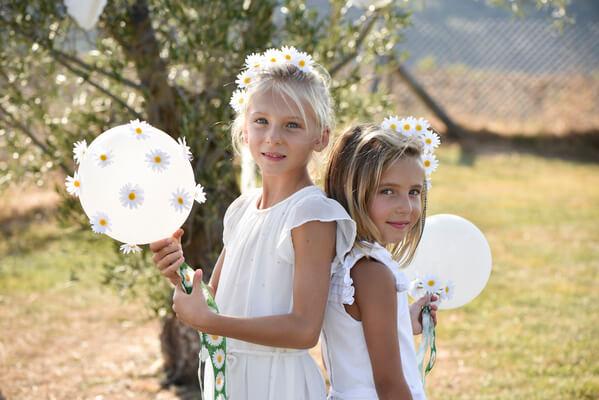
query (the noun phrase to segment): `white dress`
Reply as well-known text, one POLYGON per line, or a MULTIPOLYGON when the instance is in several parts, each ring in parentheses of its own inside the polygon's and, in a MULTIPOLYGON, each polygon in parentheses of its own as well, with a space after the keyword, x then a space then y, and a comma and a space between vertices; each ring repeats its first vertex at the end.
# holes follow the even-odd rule
POLYGON ((404 376, 414 400, 425 400, 426 397, 418 370, 407 296, 409 281, 387 250, 377 243, 371 244, 363 242, 361 246, 354 247, 341 265, 337 266, 333 274, 322 334, 323 354, 331 385, 328 399, 335 400, 370 400, 378 398, 375 387, 371 364, 361 321, 357 321, 346 312, 343 304, 354 304, 354 289, 350 271, 362 257, 368 257, 376 260, 390 268, 395 276, 397 295, 397 325, 402 367, 404 376))
MULTIPOLYGON (((256 208, 263 190, 257 189, 238 197, 228 208, 224 218, 223 240, 226 252, 215 300, 221 314, 242 317, 256 317, 285 314, 291 312, 294 269, 294 252, 290 231, 310 221, 336 221, 336 258, 331 265, 337 265, 353 245, 355 238, 355 224, 340 204, 329 198, 316 186, 307 186, 266 210, 256 208)), ((265 400, 270 399, 287 400, 326 399, 325 383, 319 368, 306 350, 279 348, 259 345, 228 338, 227 345, 226 388, 230 400, 265 400)), ((207 399, 212 399, 214 379, 208 360, 203 388, 207 399)))

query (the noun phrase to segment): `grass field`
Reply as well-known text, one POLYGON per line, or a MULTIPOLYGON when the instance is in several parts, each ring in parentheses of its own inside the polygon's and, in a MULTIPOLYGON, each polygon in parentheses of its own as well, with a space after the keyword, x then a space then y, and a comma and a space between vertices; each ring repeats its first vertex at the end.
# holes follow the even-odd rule
MULTIPOLYGON (((435 176, 428 214, 454 213, 471 220, 483 230, 490 243, 494 259, 493 271, 487 288, 479 298, 461 309, 441 312, 438 330, 439 361, 426 383, 430 399, 599 399, 599 289, 599 165, 546 159, 512 153, 490 154, 479 157, 473 167, 458 165, 458 148, 447 145, 440 153, 441 166, 435 176)), ((160 388, 159 324, 145 312, 142 303, 123 302, 110 290, 101 286, 101 265, 112 257, 108 241, 96 239, 90 234, 61 229, 47 219, 30 225, 1 230, 0 244, 0 398, 15 399, 44 398, 175 399, 178 393, 160 388)))

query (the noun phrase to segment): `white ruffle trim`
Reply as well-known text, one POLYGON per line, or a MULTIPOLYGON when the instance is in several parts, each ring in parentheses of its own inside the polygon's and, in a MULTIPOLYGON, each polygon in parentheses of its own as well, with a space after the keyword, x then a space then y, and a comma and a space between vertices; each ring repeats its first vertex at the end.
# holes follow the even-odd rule
POLYGON ((354 303, 354 298, 355 290, 351 276, 351 270, 361 258, 366 257, 375 259, 388 267, 392 272, 395 278, 395 284, 397 292, 407 291, 410 287, 410 283, 406 275, 400 270, 399 265, 395 262, 387 249, 377 243, 372 243, 362 242, 359 246, 354 246, 345 258, 343 262, 337 265, 331 279, 331 287, 329 295, 329 301, 350 305, 354 303))

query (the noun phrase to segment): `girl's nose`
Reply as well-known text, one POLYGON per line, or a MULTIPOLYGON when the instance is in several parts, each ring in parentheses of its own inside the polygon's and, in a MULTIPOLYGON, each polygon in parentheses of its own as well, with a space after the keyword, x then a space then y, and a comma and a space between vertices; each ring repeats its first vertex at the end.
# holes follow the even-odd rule
POLYGON ((268 130, 266 134, 266 142, 270 144, 277 144, 281 143, 281 136, 276 127, 272 126, 268 130))
POLYGON ((412 209, 412 205, 408 195, 404 195, 398 197, 397 203, 395 208, 398 213, 403 214, 407 214, 411 213, 412 209))

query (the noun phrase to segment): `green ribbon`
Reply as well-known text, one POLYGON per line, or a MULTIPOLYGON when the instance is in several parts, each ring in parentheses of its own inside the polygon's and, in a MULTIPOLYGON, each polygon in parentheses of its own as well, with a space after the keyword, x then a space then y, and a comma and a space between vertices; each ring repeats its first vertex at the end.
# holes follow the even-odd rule
POLYGON ((430 307, 427 305, 422 308, 422 325, 423 329, 422 334, 422 339, 417 353, 418 369, 420 372, 424 387, 426 375, 432 370, 436 360, 436 348, 435 339, 436 337, 435 328, 430 311, 430 307), (430 348, 430 354, 426 367, 424 366, 425 358, 429 348, 430 348))
MULTIPOLYGON (((225 374, 226 360, 226 338, 221 336, 211 335, 199 331, 200 342, 201 346, 200 357, 207 350, 213 370, 213 374, 215 378, 214 389, 214 400, 227 400, 226 389, 226 378, 225 374)), ((187 294, 191 294, 193 281, 194 270, 187 264, 183 263, 179 268, 179 275, 181 278, 183 288, 187 294)), ((218 308, 215 301, 206 284, 201 282, 202 290, 208 306, 213 312, 218 313, 218 308)), ((202 399, 204 397, 202 388, 202 399)), ((203 358, 201 361, 205 361, 203 358)))

